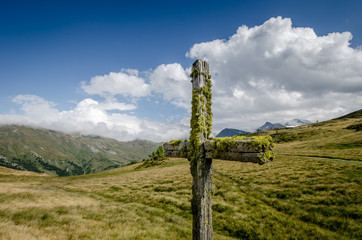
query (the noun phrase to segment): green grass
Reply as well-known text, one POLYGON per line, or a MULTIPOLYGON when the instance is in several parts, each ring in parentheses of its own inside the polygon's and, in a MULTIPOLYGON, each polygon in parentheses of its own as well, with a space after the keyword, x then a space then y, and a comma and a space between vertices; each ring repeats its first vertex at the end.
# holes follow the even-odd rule
MULTIPOLYGON (((275 145, 275 160, 264 165, 218 160, 214 160, 213 180, 215 189, 212 200, 214 239, 362 239, 362 149, 360 145, 362 134, 356 130, 344 129, 349 125, 361 123, 359 119, 342 119, 291 129, 283 129, 267 131, 271 135, 284 132, 291 135, 302 136, 301 138, 280 142, 275 145)), ((140 163, 104 172, 80 176, 58 177, 0 168, 0 239, 191 239, 192 220, 190 203, 192 182, 189 163, 186 159, 167 159, 160 164, 145 168, 140 163)))
POLYGON ((276 153, 278 154, 299 155, 329 158, 358 161, 362 161, 362 133, 353 129, 348 129, 347 126, 362 124, 362 118, 341 118, 343 119, 332 120, 304 126, 302 126, 292 129, 275 129, 256 134, 261 135, 267 134, 271 135, 276 143, 279 143, 276 153))

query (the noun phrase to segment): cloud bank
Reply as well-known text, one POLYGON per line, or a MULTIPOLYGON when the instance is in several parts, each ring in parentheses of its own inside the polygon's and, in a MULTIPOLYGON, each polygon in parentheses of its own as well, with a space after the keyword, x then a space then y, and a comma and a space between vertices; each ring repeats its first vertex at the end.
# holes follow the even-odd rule
POLYGON ((128 141, 136 139, 146 139, 156 141, 163 141, 170 139, 174 136, 182 137, 188 135, 188 126, 181 122, 177 123, 162 123, 143 120, 128 113, 119 113, 109 112, 109 110, 119 110, 124 111, 133 109, 137 106, 116 102, 109 103, 105 102, 99 102, 90 98, 85 99, 80 102, 72 109, 68 111, 61 111, 57 110, 55 104, 37 96, 31 95, 19 95, 12 99, 12 101, 21 105, 21 110, 25 113, 21 114, 15 114, 1 115, 0 120, 0 124, 23 124, 35 127, 39 127, 53 129, 69 133, 73 133, 77 132, 87 135, 100 135, 124 141, 128 141))
MULTIPOLYGON (((351 33, 331 33, 325 36, 317 36, 312 28, 304 27, 293 27, 291 19, 278 17, 270 19, 261 25, 252 27, 242 26, 228 39, 220 39, 194 44, 186 54, 190 59, 202 58, 210 63, 213 87, 214 136, 225 127, 249 130, 254 130, 266 121, 282 122, 295 118, 306 119, 312 121, 330 119, 362 108, 362 49, 350 47, 351 33)), ((72 110, 58 111, 55 104, 35 95, 18 95, 11 100, 19 105, 23 113, 0 115, 0 124, 13 123, 44 127, 67 132, 80 132, 84 134, 95 134, 115 138, 119 140, 132 140, 136 138, 161 141, 188 137, 191 94, 190 68, 185 68, 178 63, 160 65, 152 70, 141 72, 135 69, 124 69, 101 76, 95 76, 88 82, 81 82, 81 89, 91 97, 81 100, 72 110), (140 108, 142 98, 155 104, 160 101, 173 107, 175 111, 184 116, 182 120, 174 122, 146 120, 131 112, 140 108), (95 101, 91 96, 96 96, 102 100, 95 101), (122 97, 123 102, 119 101, 117 97, 122 97)), ((157 112, 156 114, 168 114, 165 112, 157 112)))
POLYGON ((293 118, 302 118, 314 121, 327 119, 347 113, 362 107, 362 50, 350 48, 351 32, 331 33, 326 36, 317 36, 312 28, 292 27, 291 19, 278 17, 270 19, 261 25, 250 28, 243 26, 239 27, 236 33, 227 40, 217 40, 195 44, 186 55, 192 58, 202 58, 208 60, 214 74, 214 120, 216 127, 230 126, 248 129, 254 121, 258 126, 267 120, 272 122, 287 120, 293 118))

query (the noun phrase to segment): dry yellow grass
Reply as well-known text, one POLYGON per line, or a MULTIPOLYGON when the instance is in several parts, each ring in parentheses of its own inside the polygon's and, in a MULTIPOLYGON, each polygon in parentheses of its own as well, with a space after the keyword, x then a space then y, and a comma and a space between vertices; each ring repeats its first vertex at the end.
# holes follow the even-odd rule
MULTIPOLYGON (((4 169, 0 186, 1 191, 0 216, 4 220, 0 226, 0 239, 7 239, 189 239, 191 235, 191 216, 188 211, 189 207, 191 177, 188 173, 189 167, 186 159, 179 159, 168 162, 171 166, 167 167, 149 169, 140 171, 134 171, 135 165, 117 170, 110 171, 106 174, 102 174, 82 177, 66 178, 49 177, 31 173, 22 174, 17 171, 11 170, 7 172, 4 169)), ((221 235, 219 239, 231 239, 221 235)))

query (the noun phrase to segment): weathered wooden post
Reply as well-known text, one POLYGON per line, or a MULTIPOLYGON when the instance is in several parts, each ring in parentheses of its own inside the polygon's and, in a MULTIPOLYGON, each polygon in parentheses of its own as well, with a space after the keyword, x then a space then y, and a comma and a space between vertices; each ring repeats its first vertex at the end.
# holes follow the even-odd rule
POLYGON ((193 240, 210 240, 213 238, 212 217, 212 207, 211 200, 213 191, 212 176, 212 158, 216 158, 226 160, 257 163, 262 164, 273 159, 274 155, 272 151, 273 145, 271 136, 246 137, 240 136, 229 138, 219 138, 208 140, 212 130, 211 91, 211 77, 209 74, 209 64, 205 61, 198 59, 193 63, 191 76, 192 78, 192 108, 190 141, 172 141, 163 145, 166 157, 189 157, 191 173, 193 178, 192 195, 193 233, 193 240))
POLYGON ((209 72, 209 64, 205 61, 199 59, 194 62, 191 75, 192 79, 192 109, 190 141, 190 152, 189 156, 191 173, 193 178, 192 197, 193 229, 193 240, 205 240, 213 238, 212 217, 212 209, 211 200, 213 188, 212 179, 212 158, 206 158, 206 152, 204 148, 204 144, 211 132, 212 124, 211 99, 211 82, 209 72))

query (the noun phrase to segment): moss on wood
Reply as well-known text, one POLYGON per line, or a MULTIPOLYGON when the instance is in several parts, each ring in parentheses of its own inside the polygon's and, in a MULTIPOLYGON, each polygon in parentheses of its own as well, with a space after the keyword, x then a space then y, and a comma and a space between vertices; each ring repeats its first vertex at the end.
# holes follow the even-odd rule
POLYGON ((259 162, 257 163, 261 164, 267 161, 267 160, 271 160, 274 158, 274 154, 272 150, 274 146, 274 144, 271 136, 267 135, 265 136, 254 136, 250 137, 246 136, 237 136, 231 137, 215 138, 213 139, 212 146, 214 149, 213 157, 216 158, 221 154, 229 151, 230 146, 236 143, 236 141, 244 141, 251 144, 251 145, 255 147, 256 151, 260 152, 259 156, 258 154, 259 162))

